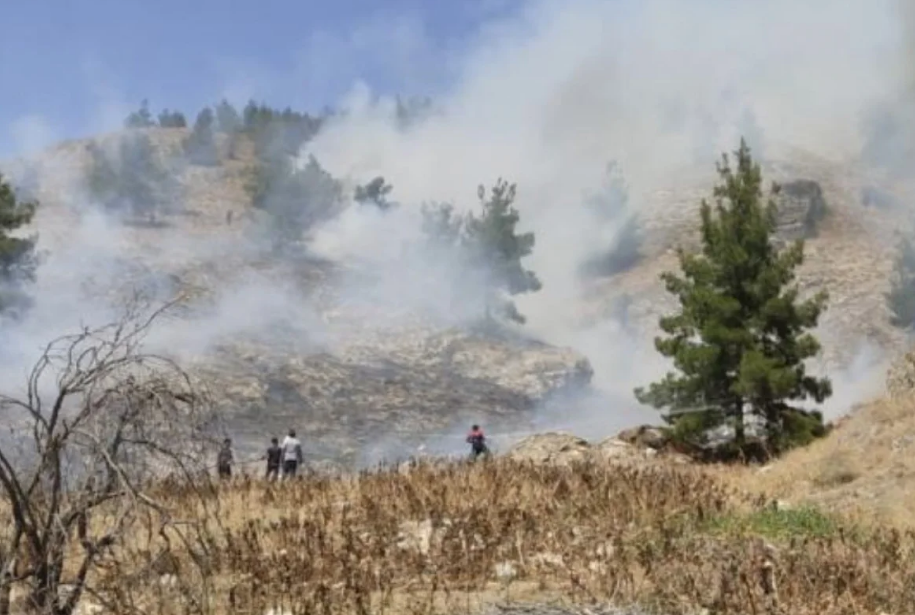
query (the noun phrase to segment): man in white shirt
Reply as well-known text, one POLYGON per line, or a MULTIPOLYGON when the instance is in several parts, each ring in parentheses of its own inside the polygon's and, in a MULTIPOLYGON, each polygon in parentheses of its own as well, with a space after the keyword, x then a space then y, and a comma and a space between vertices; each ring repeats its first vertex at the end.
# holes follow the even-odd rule
POLYGON ((283 479, 295 476, 299 465, 303 462, 303 456, 301 442, 297 439, 295 430, 290 430, 281 445, 283 462, 283 479))

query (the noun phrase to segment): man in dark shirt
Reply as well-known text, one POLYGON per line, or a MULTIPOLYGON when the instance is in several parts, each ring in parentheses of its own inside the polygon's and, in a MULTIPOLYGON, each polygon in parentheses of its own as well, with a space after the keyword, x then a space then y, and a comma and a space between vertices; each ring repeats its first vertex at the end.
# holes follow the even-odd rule
POLYGON ((482 429, 477 425, 473 425, 466 439, 467 443, 471 444, 471 455, 472 459, 476 459, 482 455, 488 455, 488 448, 485 442, 485 436, 482 429))
POLYGON ((234 461, 234 457, 231 446, 232 442, 230 438, 225 439, 217 457, 217 466, 218 474, 221 479, 227 479, 231 478, 232 470, 232 466, 234 461))
POLYGON ((275 480, 278 478, 280 469, 283 450, 280 446, 277 438, 271 438, 271 445, 267 450, 265 457, 267 462, 266 475, 266 480, 275 480))

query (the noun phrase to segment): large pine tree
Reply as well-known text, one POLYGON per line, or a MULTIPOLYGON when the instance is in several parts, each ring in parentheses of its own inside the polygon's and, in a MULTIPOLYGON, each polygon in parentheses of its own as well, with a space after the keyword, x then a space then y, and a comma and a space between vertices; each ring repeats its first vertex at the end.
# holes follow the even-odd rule
MULTIPOLYGON (((821 413, 793 407, 790 401, 811 398, 819 404, 832 394, 830 380, 808 376, 803 361, 816 355, 821 347, 809 330, 815 327, 828 299, 824 292, 806 301, 799 301, 794 271, 804 261, 802 240, 779 251, 769 239, 775 230, 776 206, 771 196, 763 203, 761 171, 742 138, 734 170, 725 154, 717 167, 722 183, 714 188, 715 210, 704 199, 701 208, 702 253, 690 254, 681 249, 679 255, 682 277, 668 271, 662 275, 667 291, 678 297, 680 312, 660 319, 660 327, 667 335, 654 340, 658 352, 673 359, 676 370, 649 387, 634 390, 640 402, 671 411, 665 418, 685 436, 696 437, 713 427, 729 424, 734 428, 736 446, 743 450, 746 444, 746 418, 756 418, 772 454, 809 441, 823 432, 821 413)), ((779 189, 773 185, 772 196, 779 189)))

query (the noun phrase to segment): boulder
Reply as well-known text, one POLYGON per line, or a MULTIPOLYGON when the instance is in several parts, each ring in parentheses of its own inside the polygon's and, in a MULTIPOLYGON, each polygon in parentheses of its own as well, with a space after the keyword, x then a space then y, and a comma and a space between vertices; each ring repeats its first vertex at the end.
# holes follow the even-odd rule
POLYGON ((617 439, 632 445, 642 448, 648 448, 656 450, 662 449, 668 444, 669 440, 668 436, 658 427, 647 425, 637 427, 625 430, 617 435, 617 439))
POLYGON ((826 214, 826 203, 821 186, 817 182, 806 179, 798 179, 782 184, 776 201, 778 209, 777 219, 776 238, 783 241, 792 241, 815 236, 817 225, 826 214))

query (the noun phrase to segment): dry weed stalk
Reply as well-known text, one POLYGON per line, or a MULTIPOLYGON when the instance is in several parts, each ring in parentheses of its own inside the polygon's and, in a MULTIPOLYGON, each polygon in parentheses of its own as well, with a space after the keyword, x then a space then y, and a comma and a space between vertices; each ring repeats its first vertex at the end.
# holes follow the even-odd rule
POLYGON ((9 524, 0 537, 0 614, 10 613, 14 587, 25 589, 24 608, 41 614, 71 615, 87 593, 97 600, 105 600, 93 581, 119 548, 124 537, 140 520, 166 534, 172 521, 169 509, 144 488, 165 470, 177 477, 189 477, 198 460, 193 446, 206 426, 209 404, 179 367, 166 358, 140 352, 144 334, 169 305, 144 317, 140 300, 131 302, 122 321, 60 338, 49 343, 29 375, 24 397, 0 396, 0 407, 15 428, 0 444, 0 487, 9 524), (155 521, 143 517, 143 511, 154 511, 155 521))
MULTIPOLYGON (((588 463, 562 468, 499 460, 484 464, 418 464, 407 474, 389 468, 338 479, 316 476, 284 486, 244 480, 219 489, 220 520, 212 519, 199 502, 194 505, 214 554, 209 575, 217 588, 208 607, 215 612, 263 614, 269 609, 283 609, 291 613, 428 613, 467 609, 472 596, 524 598, 543 593, 558 593, 578 602, 611 601, 621 604, 648 604, 674 615, 706 608, 713 612, 828 614, 872 609, 903 613, 912 596, 915 566, 907 556, 915 542, 911 536, 879 532, 862 542, 841 534, 793 539, 779 546, 779 552, 749 537, 714 531, 714 521, 736 513, 732 495, 706 475, 688 468, 620 467, 588 463)), ((160 495, 169 506, 187 506, 184 495, 160 495)), ((176 605, 166 612, 185 612, 176 605)))

